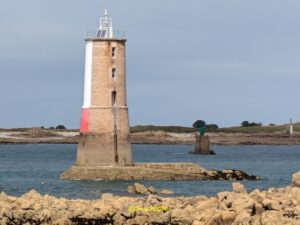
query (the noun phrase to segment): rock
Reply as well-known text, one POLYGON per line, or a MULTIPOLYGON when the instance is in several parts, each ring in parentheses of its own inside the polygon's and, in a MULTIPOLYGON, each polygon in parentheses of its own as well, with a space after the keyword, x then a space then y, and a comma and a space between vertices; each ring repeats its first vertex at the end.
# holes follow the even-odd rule
POLYGON ((219 205, 219 203, 217 199, 215 198, 211 198, 209 199, 197 202, 195 206, 197 210, 201 210, 199 211, 208 209, 217 208, 219 205))
POLYGON ((50 219, 52 215, 50 211, 47 209, 43 209, 40 213, 39 217, 38 217, 41 221, 45 221, 50 219))
POLYGON ((205 221, 205 225, 211 224, 209 225, 214 225, 214 220, 211 219, 215 216, 219 217, 219 211, 214 208, 210 208, 203 210, 199 210, 198 212, 199 214, 195 220, 201 221, 205 221))
POLYGON ((142 184, 138 183, 134 183, 134 186, 133 184, 136 194, 148 194, 148 191, 146 187, 142 184))
POLYGON ((248 225, 251 219, 251 215, 249 213, 245 212, 242 212, 238 214, 235 219, 233 223, 233 225, 245 225, 243 224, 247 225, 246 224, 248 225))
MULTIPOLYGON (((126 219, 125 217, 119 214, 116 214, 113 218, 114 220, 114 224, 117 225, 123 225, 125 223, 126 219)), ((129 216, 128 218, 130 218, 129 216)))
POLYGON ((128 212, 129 211, 123 211, 125 212, 121 212, 121 214, 120 214, 123 218, 128 219, 132 218, 133 216, 133 214, 128 212))
POLYGON ((299 204, 300 202, 300 188, 296 187, 292 187, 290 190, 289 194, 290 198, 296 200, 299 204))
POLYGON ((6 218, 10 220, 12 220, 14 217, 14 215, 12 211, 11 210, 3 209, 1 211, 1 216, 6 218))
POLYGON ((281 207, 277 201, 269 199, 264 199, 262 202, 263 207, 268 210, 275 210, 279 211, 281 208, 281 207))
POLYGON ((160 194, 165 195, 171 195, 175 193, 171 190, 165 189, 164 189, 160 191, 160 194))
POLYGON ((59 219, 53 222, 53 225, 72 225, 72 221, 66 218, 61 218, 63 219, 59 219))
POLYGON ((256 214, 260 214, 264 212, 265 210, 262 204, 261 203, 257 203, 256 201, 254 208, 255 208, 255 212, 256 214))
POLYGON ((266 197, 265 193, 260 192, 258 189, 256 189, 252 191, 249 195, 250 197, 258 203, 262 203, 262 202, 266 197))
POLYGON ((148 216, 141 215, 143 216, 136 216, 135 218, 127 220, 125 224, 128 225, 135 225, 146 224, 148 220, 148 216))
POLYGON ((34 202, 32 202, 28 200, 27 201, 25 200, 20 206, 21 209, 26 210, 30 210, 34 209, 34 202))
POLYGON ((291 186, 294 187, 298 187, 299 189, 300 185, 300 172, 296 172, 298 173, 294 173, 292 177, 292 182, 291 186))
MULTIPOLYGON (((239 225, 243 224, 260 225, 279 225, 283 224, 298 225, 300 220, 300 187, 272 188, 266 191, 253 190, 249 195, 240 183, 233 183, 233 192, 219 192, 216 197, 197 196, 193 197, 162 197, 151 194, 145 197, 120 197, 107 193, 103 194, 101 199, 93 200, 70 200, 63 198, 58 198, 47 195, 42 196, 35 191, 31 191, 19 197, 15 197, 9 196, 4 193, 0 193, 0 225, 17 224, 65 225, 78 224, 114 224, 118 225, 149 224, 206 225, 239 225)), ((144 185, 138 184, 132 185, 132 190, 136 191, 136 186, 140 193, 147 193, 156 190, 150 187, 147 189, 144 185)))
POLYGON ((205 225, 206 223, 204 221, 194 220, 192 224, 193 225, 205 225))
POLYGON ((154 214, 149 217, 149 224, 168 224, 168 223, 170 220, 170 213, 166 213, 162 214, 154 214))
POLYGON ((238 182, 234 182, 233 184, 232 182, 232 188, 234 192, 238 193, 242 193, 246 194, 247 192, 243 184, 242 184, 238 182))
POLYGON ((222 218, 221 211, 217 210, 215 210, 215 212, 213 216, 208 219, 206 224, 209 225, 222 224, 222 218))
POLYGON ((114 195, 110 193, 104 193, 101 195, 101 199, 104 200, 112 200, 114 197, 114 195))
POLYGON ((246 212, 250 214, 253 212, 255 204, 254 200, 247 196, 244 196, 244 197, 236 199, 232 204, 232 210, 239 213, 242 212, 246 212))
POLYGON ((159 205, 162 200, 161 198, 155 195, 151 195, 150 193, 146 199, 146 203, 144 204, 152 206, 153 205, 159 205))
MULTIPOLYGON (((236 200, 241 198, 244 197, 244 194, 241 194, 233 192, 227 192, 227 195, 224 197, 223 198, 222 203, 226 203, 225 204, 227 208, 232 208, 232 205, 235 200, 236 202, 236 200)), ((222 196, 221 194, 220 199, 222 196)), ((218 197, 219 199, 219 196, 218 197)))
POLYGON ((261 216, 261 224, 265 225, 269 224, 276 225, 280 225, 284 224, 282 219, 280 213, 279 213, 275 211, 268 211, 264 212, 261 216))
POLYGON ((30 191, 26 193, 21 196, 23 198, 34 200, 40 200, 42 199, 42 195, 35 190, 34 189, 30 190, 30 191))
POLYGON ((1 192, 0 195, 0 202, 1 200, 5 200, 9 197, 8 196, 5 192, 1 192))
POLYGON ((130 185, 130 187, 129 185, 127 189, 128 193, 133 194, 137 194, 134 186, 132 185, 130 185))
POLYGON ((229 211, 225 210, 227 211, 222 211, 221 216, 222 220, 224 224, 230 224, 235 220, 236 214, 236 213, 232 211, 229 211))
POLYGON ((231 193, 229 192, 221 192, 217 194, 217 197, 220 202, 222 202, 222 201, 227 199, 227 196, 231 193))
POLYGON ((7 218, 3 218, 1 219, 0 217, 0 225, 8 225, 9 223, 9 219, 7 218))
POLYGON ((148 193, 152 194, 156 194, 157 192, 155 187, 151 186, 148 188, 148 193))
POLYGON ((176 224, 180 222, 184 224, 189 224, 194 220, 200 219, 197 216, 196 209, 193 207, 189 205, 187 207, 182 209, 183 208, 177 208, 171 211, 171 221, 176 224))

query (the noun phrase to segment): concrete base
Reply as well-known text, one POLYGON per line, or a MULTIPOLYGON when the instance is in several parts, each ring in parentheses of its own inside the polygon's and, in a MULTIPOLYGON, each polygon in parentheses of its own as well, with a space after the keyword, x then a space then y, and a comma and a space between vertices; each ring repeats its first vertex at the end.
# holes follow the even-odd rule
POLYGON ((80 180, 203 180, 207 174, 207 170, 197 164, 191 163, 139 163, 128 166, 101 166, 95 167, 77 166, 73 166, 68 170, 62 174, 61 179, 80 180))
POLYGON ((119 132, 115 138, 113 132, 109 132, 100 134, 93 133, 83 134, 81 132, 78 146, 77 153, 76 165, 83 166, 93 166, 112 165, 116 164, 121 165, 132 164, 132 158, 130 141, 130 137, 128 133, 124 131, 123 134, 119 132))
POLYGON ((191 153, 195 154, 212 154, 212 151, 210 149, 210 141, 208 136, 201 136, 197 134, 196 137, 196 141, 195 148, 194 152, 191 153))

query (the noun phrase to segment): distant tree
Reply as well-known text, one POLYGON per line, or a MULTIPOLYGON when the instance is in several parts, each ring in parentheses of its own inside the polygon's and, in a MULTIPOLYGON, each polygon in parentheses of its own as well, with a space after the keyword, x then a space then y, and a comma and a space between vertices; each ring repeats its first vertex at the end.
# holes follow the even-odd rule
POLYGON ((193 127, 196 128, 205 127, 206 126, 206 122, 203 120, 198 120, 193 123, 193 127))
POLYGON ((250 122, 248 126, 252 127, 257 126, 262 126, 262 123, 251 122, 251 124, 250 122))
POLYGON ((249 121, 243 121, 241 124, 242 127, 247 127, 262 126, 263 124, 262 123, 258 123, 254 122, 249 123, 249 121))
POLYGON ((269 126, 275 126, 275 124, 274 123, 270 123, 269 126))
POLYGON ((56 129, 53 127, 49 127, 50 130, 56 129))
POLYGON ((217 124, 210 124, 206 125, 206 127, 207 131, 213 131, 219 128, 217 124))
POLYGON ((242 127, 246 127, 249 126, 249 121, 243 121, 241 124, 242 127))
POLYGON ((67 128, 63 125, 59 125, 55 127, 57 128, 55 129, 60 130, 65 130, 67 128))

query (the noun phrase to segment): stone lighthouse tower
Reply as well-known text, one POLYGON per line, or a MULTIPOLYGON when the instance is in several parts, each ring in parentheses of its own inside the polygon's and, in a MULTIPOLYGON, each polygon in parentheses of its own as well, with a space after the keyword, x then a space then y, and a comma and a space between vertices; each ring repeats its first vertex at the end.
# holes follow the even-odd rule
POLYGON ((126 39, 114 36, 112 24, 112 19, 108 16, 107 9, 104 14, 100 19, 100 26, 94 36, 86 38, 85 74, 84 85, 84 99, 82 111, 80 130, 80 141, 78 146, 76 166, 96 166, 119 165, 130 165, 132 161, 131 147, 130 143, 129 130, 128 109, 126 99, 126 66, 125 45, 126 39))
POLYGON ((114 35, 112 25, 112 21, 105 9, 104 15, 100 19, 100 27, 92 36, 86 39, 85 80, 84 78, 84 101, 82 109, 82 113, 80 129, 80 138, 77 153, 76 163, 61 175, 61 179, 108 180, 197 180, 202 179, 206 176, 207 171, 197 164, 191 163, 133 163, 131 150, 128 115, 128 109, 126 99, 126 71, 125 48, 126 39, 114 35))

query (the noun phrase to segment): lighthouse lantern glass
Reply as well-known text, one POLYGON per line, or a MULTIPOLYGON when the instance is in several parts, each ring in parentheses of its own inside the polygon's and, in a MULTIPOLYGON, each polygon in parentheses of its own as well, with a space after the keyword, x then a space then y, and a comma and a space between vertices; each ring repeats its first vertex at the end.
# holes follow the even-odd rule
POLYGON ((112 24, 112 20, 108 15, 107 11, 106 9, 104 14, 100 19, 100 26, 97 32, 97 37, 102 38, 113 38, 113 31, 112 24))

